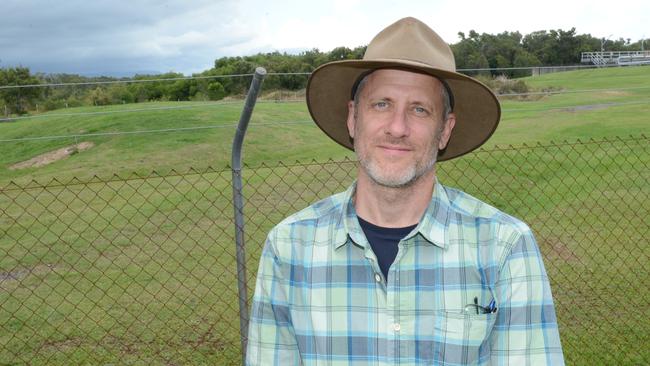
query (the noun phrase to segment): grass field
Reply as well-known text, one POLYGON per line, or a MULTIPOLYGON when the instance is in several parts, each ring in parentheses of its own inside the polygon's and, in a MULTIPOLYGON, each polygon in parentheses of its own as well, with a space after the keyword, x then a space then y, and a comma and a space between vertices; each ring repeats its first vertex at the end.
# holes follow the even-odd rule
MULTIPOLYGON (((187 103, 151 103, 109 107, 68 109, 0 125, 0 140, 93 133, 130 132, 211 126, 202 130, 79 138, 96 143, 94 147, 42 168, 9 170, 10 165, 74 143, 75 138, 0 142, 0 251, 6 254, 0 257, 0 364, 238 364, 239 346, 232 215, 228 169, 230 145, 242 103, 187 103)), ((457 186, 527 221, 535 230, 553 285, 567 364, 642 364, 650 360, 650 352, 639 345, 650 343, 648 292, 641 279, 650 277, 647 217, 650 213, 650 154, 647 138, 579 145, 549 143, 649 134, 650 67, 589 70, 552 74, 526 80, 529 85, 540 88, 550 86, 569 92, 528 101, 504 100, 502 124, 483 151, 439 166, 442 182, 457 186), (543 147, 495 150, 495 145, 532 145, 540 141, 543 147)), ((341 159, 351 155, 330 141, 310 122, 304 103, 259 102, 244 147, 246 163, 258 168, 245 170, 249 284, 251 287, 260 247, 269 228, 287 214, 333 192, 343 189, 353 178, 354 162, 277 166, 278 161, 341 159)))
MULTIPOLYGON (((55 111, 29 119, 0 124, 0 182, 0 186, 10 180, 25 182, 35 178, 42 182, 52 178, 64 179, 73 177, 82 178, 95 175, 143 173, 210 166, 220 168, 229 164, 232 139, 242 106, 242 102, 218 103, 176 102, 158 102, 115 106, 74 108, 55 111), (10 170, 8 166, 44 153, 82 141, 93 141, 96 147, 54 164, 34 169, 10 170), (5 140, 115 132, 130 133, 116 136, 84 137, 61 139, 10 141, 5 140), (199 130, 135 134, 139 131, 176 129, 180 128, 205 128, 199 130)), ((500 127, 484 148, 501 145, 620 136, 647 132, 650 107, 650 70, 646 66, 578 71, 552 74, 526 79, 529 85, 536 88, 552 86, 571 93, 558 94, 531 101, 503 100, 503 117, 500 127), (583 92, 594 88, 602 91, 583 92)), ((272 162, 351 157, 349 153, 325 137, 313 123, 303 102, 281 103, 259 101, 256 107, 244 146, 244 162, 254 165, 264 162, 272 162)))

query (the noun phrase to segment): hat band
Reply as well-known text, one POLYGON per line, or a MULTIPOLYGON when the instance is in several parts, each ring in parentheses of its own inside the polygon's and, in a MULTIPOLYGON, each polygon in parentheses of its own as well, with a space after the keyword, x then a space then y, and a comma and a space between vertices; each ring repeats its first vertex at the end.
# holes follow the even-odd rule
MULTIPOLYGON (((387 68, 380 68, 368 70, 359 75, 353 84, 351 90, 351 95, 350 100, 354 100, 359 86, 365 77, 378 70, 383 69, 403 69, 401 68, 389 67, 387 68)), ((442 79, 424 72, 417 72, 420 70, 416 70, 405 68, 404 69, 412 72, 416 72, 431 76, 440 81, 445 89, 446 89, 452 111, 454 107, 454 96, 449 86, 446 81, 442 79)))

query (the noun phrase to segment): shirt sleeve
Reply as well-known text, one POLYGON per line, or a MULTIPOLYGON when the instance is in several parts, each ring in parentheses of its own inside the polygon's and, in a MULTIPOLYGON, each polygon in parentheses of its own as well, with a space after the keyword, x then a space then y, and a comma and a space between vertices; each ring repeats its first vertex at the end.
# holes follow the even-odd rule
POLYGON ((495 289, 498 310, 497 317, 490 340, 491 348, 491 364, 498 365, 564 365, 563 356, 554 306, 549 281, 542 260, 541 255, 532 232, 529 230, 513 234, 514 245, 503 263, 495 289))
POLYGON ((262 365, 301 365, 297 343, 291 319, 287 298, 289 283, 286 269, 280 261, 274 250, 274 245, 270 235, 265 244, 260 260, 252 306, 251 317, 249 323, 247 348, 245 364, 253 366, 262 365))

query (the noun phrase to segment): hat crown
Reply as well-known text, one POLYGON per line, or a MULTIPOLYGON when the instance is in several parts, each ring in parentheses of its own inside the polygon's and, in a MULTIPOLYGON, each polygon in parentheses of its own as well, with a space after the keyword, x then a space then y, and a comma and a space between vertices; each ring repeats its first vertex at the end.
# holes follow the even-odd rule
POLYGON ((420 63, 443 70, 454 72, 456 69, 454 55, 449 46, 441 37, 425 24, 417 19, 411 17, 407 17, 399 20, 386 28, 374 37, 368 46, 363 58, 363 60, 385 60, 389 59, 400 60, 406 60, 420 63))

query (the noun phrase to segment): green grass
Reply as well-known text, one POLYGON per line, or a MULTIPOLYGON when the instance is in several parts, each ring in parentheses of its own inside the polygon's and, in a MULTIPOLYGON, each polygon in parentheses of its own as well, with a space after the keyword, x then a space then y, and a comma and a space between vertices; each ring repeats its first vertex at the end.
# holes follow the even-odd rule
POLYGON ((497 145, 537 142, 559 141, 643 134, 650 132, 650 127, 647 116, 650 111, 650 70, 647 66, 633 68, 613 68, 584 70, 549 74, 524 79, 529 86, 538 90, 550 87, 561 88, 562 94, 555 94, 531 101, 517 101, 507 100, 502 102, 503 114, 502 122, 492 139, 487 142, 486 147, 497 145))
MULTIPOLYGON (((0 186, 10 180, 25 182, 37 177, 41 182, 55 177, 61 179, 75 177, 84 178, 94 175, 141 173, 146 174, 153 170, 162 172, 177 168, 184 169, 188 167, 223 167, 230 163, 231 144, 242 107, 242 102, 191 104, 171 103, 146 103, 116 107, 96 108, 77 108, 10 123, 0 124, 0 136, 5 140, 50 136, 123 132, 131 133, 140 131, 203 127, 211 128, 185 131, 47 140, 8 142, 0 142, 0 186), (53 164, 39 168, 19 170, 9 170, 10 165, 81 141, 92 141, 95 147, 53 164), (101 112, 120 111, 120 113, 92 115, 98 108, 101 112), (183 109, 162 109, 146 110, 161 107, 179 107, 183 109)), ((304 103, 284 103, 258 102, 244 146, 245 162, 252 162, 305 159, 321 156, 342 157, 347 153, 339 150, 311 123, 304 103), (288 124, 268 124, 279 122, 288 124)))
POLYGON ((207 172, 192 175, 157 177, 3 192, 0 196, 3 220, 0 246, 5 254, 0 261, 0 318, 3 322, 0 338, 0 363, 28 362, 38 364, 103 363, 160 363, 171 358, 190 364, 207 363, 237 358, 238 330, 237 299, 231 289, 235 282, 233 231, 228 213, 233 212, 223 191, 230 172, 207 172))
MULTIPOLYGON (((230 163, 231 144, 243 102, 158 102, 104 107, 87 107, 59 110, 19 121, 0 124, 1 140, 85 134, 205 127, 214 127, 200 130, 30 141, 0 142, 0 187, 11 180, 23 182, 36 178, 42 182, 55 177, 59 179, 97 175, 160 172, 189 167, 223 167, 230 163), (92 141, 96 146, 66 159, 41 168, 10 170, 10 165, 82 141, 92 141)), ((531 101, 504 100, 502 123, 484 148, 500 145, 622 136, 647 133, 649 129, 647 116, 650 111, 650 71, 647 66, 576 71, 552 74, 527 79, 527 83, 534 88, 554 87, 569 91, 581 91, 595 89, 630 89, 618 91, 579 92, 547 96, 531 101)), ((244 145, 244 159, 249 165, 269 162, 351 157, 350 153, 330 140, 312 123, 305 104, 301 102, 281 103, 259 101, 256 106, 244 145)))
MULTIPOLYGON (((83 138, 94 142, 96 147, 42 168, 10 171, 6 166, 75 142, 71 140, 46 140, 0 143, 0 280, 0 364, 240 364, 230 177, 230 171, 221 169, 229 163, 230 146, 242 103, 150 103, 146 104, 55 111, 41 117, 0 124, 0 139, 72 134, 204 126, 225 126, 191 132, 144 134, 83 138), (172 110, 136 111, 160 107, 184 107, 172 110), (116 114, 67 114, 124 111, 116 114)), ((567 364, 642 364, 650 358, 647 348, 650 310, 643 301, 650 296, 640 279, 648 278, 650 249, 647 245, 650 190, 650 153, 647 138, 576 145, 549 144, 556 141, 648 134, 648 89, 638 89, 617 93, 589 92, 548 96, 534 101, 503 101, 503 122, 485 150, 439 166, 441 181, 475 195, 528 222, 535 231, 552 281, 567 364), (494 150, 494 146, 533 144, 538 141, 546 145, 529 148, 494 150), (611 103, 631 103, 594 109, 566 109, 572 107, 611 103)), ((256 168, 245 168, 247 251, 250 291, 261 247, 268 229, 290 213, 322 197, 341 190, 354 178, 354 162, 276 166, 278 161, 341 159, 351 155, 330 141, 311 123, 283 123, 310 121, 304 103, 258 102, 244 147, 244 161, 256 168)), ((650 85, 648 67, 577 71, 546 75, 526 81, 536 87, 552 86, 566 90, 603 89, 650 85)))

